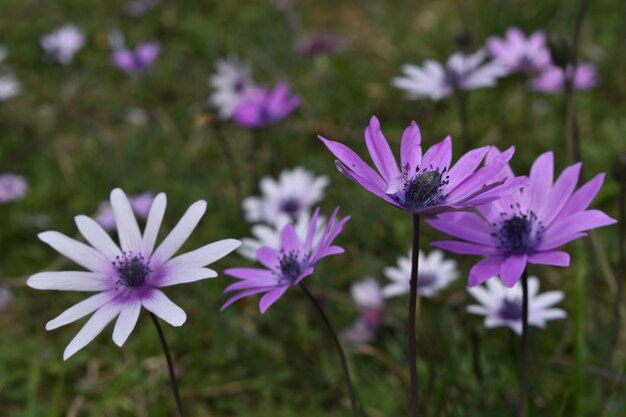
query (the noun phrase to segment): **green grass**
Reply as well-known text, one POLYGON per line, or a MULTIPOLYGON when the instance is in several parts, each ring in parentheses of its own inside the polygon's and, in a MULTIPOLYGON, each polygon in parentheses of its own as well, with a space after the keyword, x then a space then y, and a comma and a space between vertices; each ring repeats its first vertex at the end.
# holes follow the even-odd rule
MULTIPOLYGON (((139 21, 121 15, 121 1, 67 1, 3 0, 0 16, 0 41, 10 49, 7 62, 23 83, 23 95, 0 105, 0 170, 27 175, 31 189, 21 202, 0 206, 0 278, 11 285, 16 299, 0 317, 0 416, 175 416, 157 336, 145 312, 122 350, 111 342, 111 327, 67 363, 62 361, 62 351, 81 325, 77 323, 49 333, 43 329, 46 322, 83 297, 79 294, 35 291, 25 287, 23 277, 45 269, 57 259, 54 252, 35 238, 39 231, 52 229, 75 235, 74 215, 93 213, 112 188, 120 186, 130 193, 165 191, 169 202, 163 233, 167 232, 193 201, 206 198, 209 211, 183 250, 223 238, 248 236, 226 165, 208 127, 197 125, 210 91, 207 80, 216 59, 233 53, 252 62, 257 81, 271 83, 287 78, 304 101, 295 116, 263 133, 265 150, 280 155, 280 167, 304 166, 333 179, 321 208, 328 213, 336 204, 353 217, 338 240, 347 253, 322 262, 308 286, 328 299, 327 313, 340 329, 349 325, 357 314, 347 292, 351 283, 369 274, 383 282, 382 268, 406 253, 410 243, 411 219, 345 180, 334 168, 332 157, 314 137, 318 134, 348 142, 364 152, 362 131, 372 113, 378 115, 395 150, 403 130, 413 118, 419 123, 427 146, 447 135, 461 136, 454 100, 408 102, 389 84, 402 63, 445 58, 455 50, 454 35, 466 26, 473 34, 476 48, 491 34, 501 34, 509 25, 569 33, 574 29, 575 1, 532 2, 492 0, 469 2, 432 0, 416 2, 306 1, 293 5, 302 27, 290 27, 286 16, 261 1, 205 1, 165 2, 139 21), (163 54, 146 77, 131 78, 111 67, 106 31, 119 26, 131 42, 155 38, 163 42, 163 54), (65 67, 46 61, 38 45, 38 36, 69 20, 87 31, 88 42, 73 64, 65 67), (321 65, 291 52, 297 34, 328 29, 345 37, 345 49, 321 65), (127 110, 135 106, 149 111, 149 124, 135 127, 124 120, 127 110)), ((183 328, 164 328, 176 360, 188 416, 349 416, 349 405, 336 357, 317 315, 298 291, 291 291, 263 316, 252 299, 218 313, 229 278, 220 278, 170 289, 167 294, 189 313, 183 328)), ((626 413, 623 366, 613 366, 612 357, 626 348, 615 342, 614 290, 598 265, 596 253, 582 260, 574 246, 569 248, 575 260, 569 269, 532 267, 531 274, 540 276, 543 289, 561 289, 568 295, 562 304, 571 317, 531 331, 531 416, 621 416, 626 413), (579 356, 583 342, 586 355, 582 364, 579 356)), ((426 416, 512 416, 517 390, 517 339, 508 329, 484 330, 481 320, 464 312, 469 300, 463 278, 436 300, 423 300, 419 336, 420 373, 426 416), (480 382, 473 373, 471 333, 477 331, 483 377, 480 382)), ((617 0, 592 1, 583 27, 582 57, 599 57, 600 86, 577 97, 586 177, 609 169, 616 152, 626 150, 626 56, 623 52, 625 4, 617 0)), ((518 146, 513 169, 525 173, 539 153, 554 148, 559 172, 565 165, 563 97, 527 93, 519 81, 506 80, 497 88, 477 91, 469 98, 472 145, 518 146)), ((404 315, 406 300, 397 298, 388 305, 387 326, 368 350, 351 352, 357 392, 366 417, 407 415, 404 315)), ((246 195, 256 193, 260 176, 275 173, 264 159, 252 165, 244 160, 251 142, 248 131, 229 125, 225 130, 241 167, 246 195)), ((616 215, 618 185, 609 177, 594 206, 616 215)), ((617 260, 617 227, 598 231, 604 254, 614 266, 617 260)), ((218 263, 217 270, 246 263, 235 254, 218 263)), ((476 257, 456 257, 465 275, 476 257)), ((423 243, 438 235, 426 227, 423 243)))

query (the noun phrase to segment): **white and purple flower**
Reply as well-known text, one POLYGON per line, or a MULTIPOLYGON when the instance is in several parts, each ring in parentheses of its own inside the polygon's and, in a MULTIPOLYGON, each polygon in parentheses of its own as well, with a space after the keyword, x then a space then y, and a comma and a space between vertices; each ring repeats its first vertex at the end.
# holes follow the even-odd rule
POLYGON ((219 111, 219 116, 223 119, 230 119, 233 115, 235 108, 240 104, 243 99, 254 87, 254 83, 252 79, 252 71, 250 66, 234 58, 218 60, 215 64, 216 71, 209 79, 209 84, 213 87, 214 91, 210 98, 210 103, 219 111))

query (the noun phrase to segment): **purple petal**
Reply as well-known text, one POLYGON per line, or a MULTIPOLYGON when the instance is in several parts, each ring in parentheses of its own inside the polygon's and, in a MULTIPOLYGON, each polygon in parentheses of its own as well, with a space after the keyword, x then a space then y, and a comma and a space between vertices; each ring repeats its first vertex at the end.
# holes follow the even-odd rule
POLYGON ((381 130, 379 120, 373 115, 368 126, 365 131, 365 140, 370 156, 378 170, 381 174, 385 181, 389 182, 400 175, 397 163, 388 143, 381 130))
POLYGON ((547 265, 560 266, 565 267, 570 265, 570 256, 568 253, 561 251, 544 251, 531 254, 528 258, 528 262, 532 264, 542 264, 547 265))
POLYGON ((472 150, 463 155, 450 169, 448 175, 450 184, 457 184, 463 181, 475 172, 478 167, 491 147, 489 145, 484 147, 472 150))
POLYGON ((605 174, 603 173, 597 175, 578 189, 571 197, 561 211, 560 216, 564 217, 569 215, 586 209, 590 204, 599 191, 604 181, 605 174))
POLYGON ((545 230, 544 235, 547 236, 547 240, 551 239, 552 235, 571 234, 609 225, 616 223, 616 220, 610 217, 600 210, 586 210, 588 211, 579 212, 560 219, 554 222, 545 230))
POLYGON ((275 249, 268 247, 262 247, 258 249, 256 254, 257 258, 261 264, 269 269, 273 270, 279 268, 280 261, 282 257, 281 252, 275 249))
POLYGON ((404 132, 401 141, 401 161, 402 167, 400 168, 408 167, 408 172, 411 173, 415 172, 416 167, 420 165, 422 152, 421 147, 421 134, 418 126, 413 120, 409 127, 404 132))
POLYGON ((108 273, 111 269, 111 263, 102 254, 91 247, 83 243, 68 237, 61 233, 53 231, 42 232, 38 235, 39 239, 46 243, 62 255, 70 259, 79 265, 89 270, 96 272, 108 273))
POLYGON ((269 307, 279 299, 286 291, 290 287, 285 286, 280 288, 273 290, 265 294, 261 299, 259 303, 259 306, 261 313, 265 313, 269 307))
POLYGON ((485 245, 495 245, 494 238, 490 235, 493 231, 488 223, 475 213, 463 213, 457 212, 455 213, 448 213, 442 214, 434 219, 427 219, 426 222, 433 227, 452 236, 468 241, 485 245))
POLYGON ((231 276, 238 279, 254 280, 257 279, 264 279, 269 276, 273 276, 273 272, 266 269, 254 268, 230 268, 225 270, 224 269, 224 274, 231 276))
POLYGON ((241 242, 234 239, 224 239, 219 241, 208 244, 202 247, 170 259, 165 266, 170 270, 197 268, 203 267, 212 263, 222 258, 241 246, 241 242))
POLYGON ((501 266, 505 259, 504 257, 496 255, 497 256, 490 256, 480 261, 473 266, 469 273, 468 286, 473 287, 479 285, 488 279, 499 274, 501 266))
POLYGON ((543 209, 538 212, 537 216, 543 220, 544 225, 548 225, 555 219, 572 195, 578 181, 579 175, 581 170, 582 164, 579 162, 565 169, 555 183, 550 194, 548 202, 544 205, 543 209))
POLYGON ((289 253, 293 251, 298 252, 302 251, 302 245, 298 236, 296 232, 293 224, 289 223, 290 224, 285 225, 281 233, 281 248, 285 253, 289 253))
POLYGON ((421 168, 429 169, 431 167, 441 169, 445 168, 449 170, 452 156, 452 141, 450 136, 447 136, 444 140, 430 147, 423 156, 421 168))
POLYGON ((524 196, 522 204, 522 208, 527 209, 531 209, 537 213, 549 200, 550 194, 552 189, 554 168, 553 152, 549 151, 539 156, 532 165, 529 177, 529 184, 524 191, 524 196))
POLYGON ((265 287, 262 288, 259 288, 247 290, 248 291, 243 291, 229 298, 222 306, 220 310, 220 312, 224 310, 235 302, 243 298, 253 295, 265 292, 269 290, 265 287))
POLYGON ((177 327, 185 323, 187 317, 184 311, 179 306, 174 303, 162 292, 159 290, 153 289, 144 295, 141 301, 143 306, 148 310, 169 324, 177 327))
POLYGON ((449 251, 455 253, 459 254, 478 255, 491 255, 496 253, 497 249, 493 246, 489 246, 473 243, 457 241, 436 241, 431 243, 431 247, 432 246, 449 251))
POLYGON ((587 236, 587 233, 581 232, 574 233, 553 233, 542 241, 540 245, 535 249, 539 251, 544 251, 554 249, 559 247, 565 244, 580 238, 587 236))
POLYGON ((500 271, 500 277, 503 283, 510 288, 514 286, 520 278, 523 272, 526 267, 527 261, 527 255, 511 255, 502 263, 500 271))

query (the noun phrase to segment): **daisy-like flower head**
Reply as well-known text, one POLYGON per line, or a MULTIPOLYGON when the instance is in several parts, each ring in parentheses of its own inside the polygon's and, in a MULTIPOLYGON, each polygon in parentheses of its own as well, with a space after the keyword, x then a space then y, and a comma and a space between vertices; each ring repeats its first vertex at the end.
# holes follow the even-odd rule
MULTIPOLYGON (((531 168, 528 186, 489 204, 477 207, 479 213, 446 213, 428 221, 429 225, 464 241, 436 241, 431 245, 459 254, 483 255, 487 257, 474 265, 469 274, 469 286, 475 286, 497 274, 506 286, 513 287, 520 278, 528 263, 561 266, 569 266, 570 256, 565 252, 557 250, 560 246, 584 236, 588 230, 612 224, 617 222, 600 210, 586 210, 604 182, 604 174, 599 174, 575 191, 582 164, 578 163, 566 168, 553 185, 553 152, 546 152, 538 157, 531 168)), ((493 150, 487 159, 499 157, 499 151, 493 150)), ((514 175, 508 166, 503 175, 514 175)))
MULTIPOLYGON (((417 289, 419 294, 425 297, 433 297, 440 291, 448 287, 451 282, 457 279, 459 275, 456 261, 444 259, 443 252, 438 250, 433 250, 429 255, 425 255, 421 250, 419 253, 417 289)), ((386 297, 393 297, 410 293, 410 284, 412 251, 410 249, 407 257, 399 257, 397 261, 397 267, 386 267, 383 274, 393 282, 383 288, 383 295, 386 297)))
POLYGON ((506 70, 501 65, 491 62, 485 63, 486 51, 481 49, 473 54, 465 54, 461 52, 457 52, 450 57, 445 65, 432 60, 427 60, 422 67, 411 64, 406 64, 402 66, 403 75, 391 80, 394 86, 407 92, 409 99, 429 98, 433 100, 439 100, 461 90, 470 90, 495 86, 498 78, 506 74, 506 70))
POLYGON ((301 167, 297 167, 290 170, 283 170, 277 181, 270 177, 263 177, 259 184, 262 196, 245 198, 242 203, 245 213, 246 222, 264 222, 275 225, 285 215, 292 221, 297 221, 303 212, 310 212, 311 208, 323 199, 325 189, 330 179, 326 176, 316 176, 311 172, 301 167))
POLYGON ((508 29, 504 38, 494 37, 490 37, 487 41, 487 48, 496 63, 502 66, 511 73, 524 73, 540 71, 552 64, 550 52, 547 45, 545 32, 539 31, 535 32, 527 38, 518 27, 512 27, 508 29))
POLYGON ((386 139, 382 133, 378 119, 373 116, 365 133, 365 142, 371 157, 378 171, 377 173, 355 153, 343 144, 319 137, 338 160, 336 162, 337 169, 346 177, 391 204, 408 212, 423 215, 434 215, 448 211, 469 210, 474 206, 495 200, 506 194, 514 191, 525 183, 525 177, 494 178, 507 164, 514 152, 514 147, 510 148, 482 168, 478 168, 491 147, 487 146, 467 152, 455 165, 451 166, 452 150, 452 142, 449 136, 439 143, 433 146, 422 156, 421 137, 418 125, 414 121, 403 133, 400 151, 401 163, 399 167, 386 139))
POLYGON ((20 93, 21 89, 21 85, 17 78, 13 74, 9 73, 9 74, 0 75, 0 102, 6 101, 16 96, 20 93))
POLYGON ((10 173, 0 173, 0 204, 20 200, 26 194, 28 187, 28 182, 23 176, 10 173))
POLYGON ((342 41, 340 37, 327 33, 321 33, 315 34, 300 39, 295 43, 294 48, 297 53, 301 55, 308 56, 329 55, 337 52, 341 46, 342 41))
POLYGON ((279 249, 263 247, 257 251, 257 258, 264 268, 230 268, 223 272, 239 280, 226 288, 225 292, 237 292, 222 306, 223 310, 238 300, 256 294, 265 293, 258 304, 262 314, 287 291, 290 287, 298 284, 305 278, 313 274, 315 266, 322 258, 344 252, 343 248, 331 244, 341 231, 345 223, 349 220, 349 216, 337 220, 338 210, 336 207, 317 243, 313 243, 317 228, 317 223, 319 216, 319 208, 314 211, 305 240, 297 235, 295 228, 292 224, 286 224, 281 233, 281 245, 279 249))
POLYGON ((56 30, 48 34, 44 35, 40 38, 40 45, 48 55, 58 62, 65 65, 71 63, 76 53, 84 46, 85 40, 84 33, 76 26, 72 24, 66 24, 56 30))
MULTIPOLYGON (((248 259, 253 260, 257 259, 256 253, 260 248, 264 246, 279 250, 281 246, 281 233, 286 224, 293 223, 297 236, 302 240, 306 239, 311 218, 309 211, 304 211, 295 222, 288 215, 279 215, 275 224, 268 225, 262 224, 258 224, 252 227, 252 238, 242 238, 242 245, 238 250, 239 254, 248 259)), ((313 245, 317 244, 322 235, 326 222, 323 216, 319 216, 317 224, 317 229, 313 239, 313 245)))
POLYGON ((231 119, 235 109, 254 86, 251 69, 249 65, 241 62, 235 58, 218 60, 215 65, 216 72, 209 79, 209 84, 213 87, 214 91, 210 98, 210 103, 217 108, 222 119, 231 119))
MULTIPOLYGON (((155 196, 151 192, 146 192, 138 195, 131 195, 127 196, 132 209, 135 216, 142 219, 146 219, 148 215, 155 196)), ((99 205, 98 211, 94 219, 106 230, 112 230, 116 227, 114 211, 109 201, 102 201, 99 205)))
POLYGON ((262 128, 270 126, 284 119, 299 106, 301 101, 299 96, 291 94, 288 84, 283 82, 276 85, 273 90, 269 90, 263 87, 257 87, 248 91, 234 110, 233 119, 238 125, 248 128, 262 128))
POLYGON ((233 239, 222 240, 181 255, 173 257, 190 235, 206 210, 206 202, 198 201, 191 206, 171 232, 155 250, 155 244, 166 206, 166 196, 162 192, 156 196, 152 205, 143 235, 140 230, 130 204, 122 190, 116 189, 111 192, 111 203, 115 216, 120 246, 115 243, 97 222, 86 216, 77 216, 75 220, 78 228, 88 244, 81 243, 59 232, 51 231, 40 233, 39 238, 50 246, 89 271, 42 272, 31 276, 26 283, 32 288, 46 290, 88 291, 97 293, 72 307, 46 324, 46 329, 51 330, 73 322, 89 314, 94 313, 66 348, 64 354, 65 360, 88 344, 114 319, 118 317, 113 333, 113 340, 118 346, 122 346, 136 325, 142 306, 171 325, 180 327, 186 320, 186 313, 162 292, 160 288, 216 277, 217 273, 205 266, 223 257, 238 247, 240 242, 233 239))
MULTIPOLYGON (((486 286, 468 288, 469 293, 481 304, 468 306, 467 311, 473 314, 485 316, 485 327, 489 328, 500 327, 510 327, 517 335, 522 335, 522 288, 519 282, 511 288, 502 285, 500 281, 493 279, 486 281, 486 286)), ((537 277, 530 276, 528 280, 528 325, 544 328, 548 320, 561 319, 566 317, 565 310, 552 307, 559 303, 564 297, 564 293, 560 291, 548 291, 539 295, 539 281, 537 277)))
MULTIPOLYGON (((565 72, 562 67, 554 66, 550 66, 545 69, 535 78, 529 81, 529 89, 549 94, 558 94, 565 92, 565 72)), ((597 73, 595 65, 588 63, 579 63, 576 67, 573 79, 573 86, 574 90, 582 91, 591 89, 597 85, 597 73)), ((569 74, 573 71, 573 67, 569 66, 566 70, 569 74)))
POLYGON ((147 42, 143 42, 136 45, 135 49, 124 48, 116 49, 113 53, 113 57, 112 57, 114 65, 126 73, 135 74, 143 73, 153 65, 160 53, 161 48, 159 43, 155 41, 151 41, 147 42))

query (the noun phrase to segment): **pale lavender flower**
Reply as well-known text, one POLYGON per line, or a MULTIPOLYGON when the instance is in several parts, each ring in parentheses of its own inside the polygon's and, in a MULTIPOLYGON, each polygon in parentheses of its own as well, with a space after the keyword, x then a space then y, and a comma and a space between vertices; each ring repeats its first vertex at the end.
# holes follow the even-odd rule
POLYGON ((66 65, 72 62, 75 55, 84 45, 85 41, 85 35, 78 27, 72 24, 66 24, 56 30, 40 38, 40 45, 48 55, 58 62, 62 64, 66 65))
POLYGON ((28 187, 28 183, 25 177, 10 173, 0 173, 0 204, 20 200, 26 194, 28 187))
POLYGON ((215 67, 216 71, 209 79, 209 84, 213 87, 214 91, 210 98, 210 103, 218 110, 219 114, 222 119, 230 119, 233 115, 235 109, 246 95, 250 93, 254 86, 251 67, 235 58, 216 60, 215 67))
POLYGON ((280 216, 285 215, 295 222, 304 211, 310 211, 314 205, 321 201, 324 195, 324 191, 330 180, 327 176, 318 176, 302 167, 297 167, 290 170, 283 170, 277 181, 267 176, 262 178, 259 184, 262 195, 258 197, 246 197, 242 203, 245 213, 245 220, 252 223, 261 222, 273 224, 280 221, 280 216))
MULTIPOLYGON (((529 81, 529 88, 532 90, 550 94, 557 94, 565 92, 565 72, 562 67, 550 66, 542 71, 537 77, 529 81)), ((576 67, 575 73, 573 79, 573 86, 574 90, 582 91, 591 89, 597 85, 597 72, 594 64, 588 63, 579 63, 576 67)), ((569 75, 573 71, 572 66, 568 66, 567 71, 569 75)))
POLYGON ((159 43, 155 41, 150 41, 137 44, 134 50, 129 48, 123 48, 114 50, 113 55, 113 63, 120 69, 125 72, 132 74, 137 74, 142 73, 151 67, 159 56, 161 47, 159 43))
MULTIPOLYGON (((149 211, 154 199, 154 195, 150 192, 146 192, 138 195, 131 195, 127 196, 132 209, 135 216, 142 219, 146 219, 148 217, 149 211)), ((113 230, 116 226, 114 212, 109 201, 102 201, 99 205, 98 210, 95 216, 95 220, 106 230, 113 230)))
POLYGON ((524 34, 519 28, 512 27, 507 30, 505 38, 501 38, 493 36, 487 40, 487 48, 496 63, 502 65, 509 73, 519 73, 538 72, 550 66, 552 63, 550 52, 547 46, 546 36, 544 32, 538 31, 527 37, 524 34))
POLYGON ((272 91, 264 87, 257 87, 247 92, 239 104, 234 108, 233 119, 238 125, 248 128, 264 128, 272 125, 284 119, 298 107, 301 101, 299 96, 291 94, 289 87, 287 83, 281 82, 276 85, 272 91))
MULTIPOLYGON (((441 291, 449 286, 451 282, 457 279, 459 275, 456 261, 444 258, 442 251, 434 250, 426 256, 422 251, 419 252, 417 289, 419 294, 424 297, 433 297, 441 291)), ((410 293, 410 284, 412 251, 410 249, 407 257, 400 257, 397 261, 397 267, 385 267, 384 273, 392 282, 383 288, 383 295, 386 297, 393 297, 410 293)))
POLYGON ((368 277, 351 285, 351 295, 359 310, 359 316, 355 321, 352 326, 342 332, 344 339, 349 343, 353 345, 367 344, 375 338, 382 325, 383 319, 384 299, 381 287, 375 279, 368 277))
MULTIPOLYGON (((468 306, 467 311, 473 314, 485 316, 484 324, 486 328, 503 327, 510 327, 517 335, 522 335, 522 302, 523 290, 519 282, 511 288, 506 287, 499 280, 491 279, 486 282, 486 286, 468 288, 469 293, 481 304, 468 306)), ((528 325, 544 328, 549 320, 566 318, 566 312, 561 309, 552 307, 564 299, 564 293, 560 291, 548 291, 539 295, 539 279, 531 275, 528 279, 528 325)))
POLYGON ((462 90, 472 90, 480 88, 495 86, 498 78, 506 75, 506 70, 500 65, 493 62, 485 62, 488 53, 482 49, 472 54, 465 54, 461 52, 457 52, 450 57, 445 65, 432 60, 427 60, 422 67, 411 64, 406 64, 402 66, 403 75, 392 80, 394 86, 407 92, 408 98, 413 99, 429 98, 433 100, 438 100, 462 90))
POLYGON ((21 85, 18 79, 12 74, 8 73, 9 74, 0 75, 0 102, 6 101, 18 95, 21 91, 21 85))
POLYGON ((338 36, 326 33, 315 34, 301 38, 294 44, 294 49, 298 54, 306 56, 329 55, 337 52, 341 46, 342 42, 338 36))
POLYGON ((42 272, 31 276, 26 283, 32 288, 46 290, 88 291, 97 293, 72 307, 45 325, 47 330, 55 329, 94 313, 66 348, 64 354, 66 360, 89 343, 113 320, 118 317, 113 332, 113 340, 118 346, 122 346, 136 325, 142 306, 171 325, 180 327, 186 320, 186 313, 162 292, 160 288, 216 277, 218 273, 205 267, 236 249, 241 244, 237 240, 227 239, 212 243, 190 252, 174 257, 195 228, 206 210, 206 201, 198 201, 191 206, 170 233, 155 250, 155 245, 166 207, 166 195, 160 192, 154 199, 143 235, 140 230, 130 204, 122 190, 116 189, 111 192, 111 203, 115 216, 120 243, 119 247, 96 222, 87 216, 77 216, 75 220, 78 228, 88 244, 77 241, 59 232, 51 231, 40 233, 39 238, 50 246, 89 271, 42 272))

